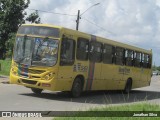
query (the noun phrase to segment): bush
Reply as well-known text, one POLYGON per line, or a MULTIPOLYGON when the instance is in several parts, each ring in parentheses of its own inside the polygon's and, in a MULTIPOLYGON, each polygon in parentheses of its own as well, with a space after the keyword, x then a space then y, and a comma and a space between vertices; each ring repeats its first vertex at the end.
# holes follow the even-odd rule
POLYGON ((0 74, 1 75, 5 75, 9 76, 11 65, 11 60, 0 60, 1 67, 0 74))

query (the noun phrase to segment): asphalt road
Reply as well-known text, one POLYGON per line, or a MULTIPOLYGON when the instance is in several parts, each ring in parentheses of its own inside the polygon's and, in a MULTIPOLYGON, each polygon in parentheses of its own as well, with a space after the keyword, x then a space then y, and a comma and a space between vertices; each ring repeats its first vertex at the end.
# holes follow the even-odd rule
POLYGON ((83 93, 81 97, 79 98, 71 98, 69 94, 61 92, 55 92, 45 91, 40 95, 36 95, 28 88, 23 87, 23 86, 7 84, 5 78, 0 77, 0 111, 66 111, 85 110, 89 108, 97 107, 101 106, 110 105, 124 104, 128 103, 141 102, 145 101, 154 103, 159 104, 160 104, 160 76, 152 76, 152 81, 150 86, 133 90, 129 95, 123 94, 122 92, 118 91, 101 91, 95 92, 83 93))

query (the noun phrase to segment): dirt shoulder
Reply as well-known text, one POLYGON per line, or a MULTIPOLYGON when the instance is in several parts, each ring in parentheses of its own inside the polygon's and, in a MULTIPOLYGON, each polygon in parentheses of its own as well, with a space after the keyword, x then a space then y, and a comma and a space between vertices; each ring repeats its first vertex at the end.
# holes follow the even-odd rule
POLYGON ((0 75, 0 83, 9 83, 9 76, 6 76, 0 75))

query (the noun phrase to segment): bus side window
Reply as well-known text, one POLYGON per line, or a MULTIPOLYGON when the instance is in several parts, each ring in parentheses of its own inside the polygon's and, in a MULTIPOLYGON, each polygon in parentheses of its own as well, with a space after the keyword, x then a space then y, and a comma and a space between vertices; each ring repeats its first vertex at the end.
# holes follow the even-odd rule
POLYGON ((119 65, 124 65, 124 55, 125 51, 124 53, 124 48, 116 47, 116 64, 119 65))
POLYGON ((84 60, 84 61, 88 60, 88 54, 89 44, 89 40, 84 38, 78 38, 77 45, 77 51, 76 58, 79 60, 84 60))
POLYGON ((125 65, 130 66, 134 65, 133 64, 133 51, 131 50, 126 50, 125 53, 125 65))
POLYGON ((61 45, 61 56, 60 65, 63 66, 73 65, 74 64, 75 56, 75 41, 71 39, 65 38, 63 38, 61 45))
POLYGON ((102 60, 102 44, 100 42, 92 41, 91 40, 89 47, 89 60, 95 62, 101 62, 102 60))
POLYGON ((110 45, 104 44, 103 51, 103 63, 108 64, 112 64, 113 63, 114 55, 114 47, 110 45))
POLYGON ((149 63, 148 59, 148 55, 146 54, 144 54, 144 61, 143 66, 144 68, 148 68, 148 61, 149 63))
POLYGON ((141 62, 141 53, 139 52, 135 52, 134 57, 134 66, 137 67, 141 67, 141 64, 140 66, 141 62))
POLYGON ((151 61, 152 63, 152 56, 151 55, 147 55, 148 57, 148 61, 147 68, 151 68, 151 63, 152 65, 151 61))
POLYGON ((140 66, 144 68, 145 68, 144 58, 144 54, 142 52, 141 54, 141 61, 140 66))

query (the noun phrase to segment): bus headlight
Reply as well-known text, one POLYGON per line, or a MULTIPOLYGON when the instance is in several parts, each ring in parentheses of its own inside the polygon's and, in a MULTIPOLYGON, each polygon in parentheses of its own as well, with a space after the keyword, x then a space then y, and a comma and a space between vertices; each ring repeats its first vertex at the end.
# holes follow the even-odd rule
POLYGON ((16 70, 12 67, 11 70, 14 75, 18 75, 16 70))
POLYGON ((13 74, 17 76, 18 75, 16 71, 13 71, 13 74))
POLYGON ((46 74, 42 79, 47 80, 49 80, 53 78, 54 76, 54 74, 52 73, 48 73, 50 74, 46 74))
POLYGON ((50 79, 49 75, 46 75, 44 78, 45 80, 49 80, 50 79))

